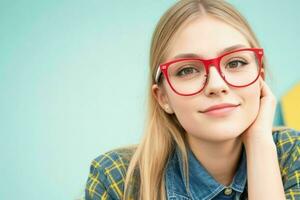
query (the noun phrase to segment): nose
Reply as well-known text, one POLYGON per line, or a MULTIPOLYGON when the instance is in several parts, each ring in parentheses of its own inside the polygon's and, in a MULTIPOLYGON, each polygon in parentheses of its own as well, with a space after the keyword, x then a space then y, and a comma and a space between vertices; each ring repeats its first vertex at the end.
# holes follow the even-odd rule
POLYGON ((204 89, 204 94, 207 96, 218 96, 223 94, 227 94, 229 90, 229 88, 226 82, 224 81, 216 67, 210 66, 209 68, 209 72, 207 76, 207 80, 206 85, 204 89))

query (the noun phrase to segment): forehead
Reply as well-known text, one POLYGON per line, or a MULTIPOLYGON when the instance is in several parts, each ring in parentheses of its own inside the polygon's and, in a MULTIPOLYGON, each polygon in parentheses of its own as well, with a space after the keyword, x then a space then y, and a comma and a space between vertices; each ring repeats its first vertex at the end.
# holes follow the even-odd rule
POLYGON ((169 50, 167 55, 167 59, 173 58, 179 54, 193 53, 198 55, 203 58, 211 58, 219 56, 219 52, 228 47, 240 44, 250 47, 249 43, 244 35, 232 26, 214 17, 208 16, 198 16, 198 17, 182 25, 182 26, 177 32, 174 36, 170 44, 169 50))

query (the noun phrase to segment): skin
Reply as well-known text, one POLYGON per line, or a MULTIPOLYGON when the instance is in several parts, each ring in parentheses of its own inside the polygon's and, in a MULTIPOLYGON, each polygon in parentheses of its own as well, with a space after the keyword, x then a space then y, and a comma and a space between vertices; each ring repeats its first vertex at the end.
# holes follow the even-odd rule
MULTIPOLYGON (((249 86, 241 88, 230 87, 220 76, 215 67, 210 67, 208 81, 206 87, 198 94, 191 96, 181 96, 173 92, 165 80, 161 86, 154 84, 152 88, 153 94, 162 108, 169 114, 175 114, 182 126, 186 131, 188 142, 192 151, 200 162, 217 181, 225 185, 229 185, 232 181, 237 168, 238 162, 241 154, 242 144, 245 144, 247 156, 248 178, 249 197, 255 199, 284 199, 284 193, 281 180, 280 172, 277 161, 276 148, 272 136, 272 126, 276 105, 276 101, 274 96, 261 77, 256 82, 249 86), (241 104, 234 112, 224 117, 212 117, 200 112, 209 107, 220 103, 228 103, 241 104), (267 169, 271 169, 272 173, 268 173, 262 165, 257 165, 258 162, 264 162, 268 159, 271 164, 267 169), (272 183, 273 187, 269 188, 273 193, 275 198, 270 198, 270 194, 265 184, 272 183), (258 150, 267 152, 264 155, 258 156, 258 150), (260 174, 262 177, 255 178, 254 174, 260 174), (278 193, 274 192, 274 184, 277 189, 278 193), (267 198, 261 193, 268 194, 267 198)), ((196 54, 205 59, 210 59, 219 56, 221 51, 228 47, 239 44, 245 47, 250 47, 249 43, 242 33, 231 26, 211 16, 202 16, 194 19, 183 25, 175 35, 176 40, 172 40, 167 56, 165 61, 173 60, 176 55, 184 53, 191 53, 196 54)))

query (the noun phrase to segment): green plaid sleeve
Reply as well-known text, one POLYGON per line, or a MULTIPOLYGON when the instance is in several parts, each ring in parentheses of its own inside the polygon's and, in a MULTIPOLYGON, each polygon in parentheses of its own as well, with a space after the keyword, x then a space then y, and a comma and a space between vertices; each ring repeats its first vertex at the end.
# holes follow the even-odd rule
POLYGON ((85 195, 85 199, 88 200, 110 200, 112 199, 107 190, 105 184, 107 181, 103 181, 104 175, 103 171, 101 170, 99 170, 100 163, 99 163, 95 160, 93 160, 91 164, 90 171, 87 182, 86 186, 85 195), (99 178, 102 177, 101 179, 99 178))
POLYGON ((124 187, 125 177, 126 172, 129 162, 128 158, 126 159, 131 152, 127 150, 113 150, 99 156, 92 161, 89 174, 88 179, 86 183, 85 194, 85 200, 113 200, 122 199, 124 187))
POLYGON ((278 158, 280 166, 283 183, 286 197, 287 200, 300 200, 300 132, 293 129, 289 129, 287 128, 276 133, 276 140, 277 140, 276 144, 278 152, 278 158))

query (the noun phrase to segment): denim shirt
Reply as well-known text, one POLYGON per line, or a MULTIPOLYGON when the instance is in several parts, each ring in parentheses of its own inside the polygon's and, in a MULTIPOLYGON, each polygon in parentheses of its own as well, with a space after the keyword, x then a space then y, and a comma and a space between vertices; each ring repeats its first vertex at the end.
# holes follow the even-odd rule
POLYGON ((177 146, 173 155, 169 161, 167 167, 165 177, 167 195, 167 199, 176 200, 190 200, 188 199, 197 200, 229 200, 247 199, 247 197, 243 195, 248 193, 246 192, 247 188, 246 184, 247 180, 247 174, 246 155, 244 145, 237 169, 236 173, 231 184, 227 187, 220 183, 215 180, 209 173, 201 164, 190 149, 188 149, 189 175, 190 188, 190 192, 187 191, 187 184, 184 178, 183 173, 183 167, 180 150, 177 146))
MULTIPOLYGON (((228 188, 216 181, 207 171, 196 158, 189 148, 188 153, 190 188, 190 193, 186 189, 188 184, 184 181, 183 174, 182 161, 179 149, 175 145, 175 149, 170 156, 165 169, 165 187, 168 200, 187 200, 232 199, 236 200, 239 199, 243 200, 247 199, 247 192, 246 177, 247 173, 246 154, 244 146, 242 152, 236 172, 232 182, 228 188)), ((120 148, 105 153, 92 160, 90 171, 86 184, 85 195, 85 200, 119 200, 123 199, 124 184, 127 170, 131 159, 135 151, 135 148, 120 148)), ((300 181, 299 177, 300 171, 300 132, 290 128, 284 127, 273 131, 273 138, 277 148, 278 160, 286 199, 300 199, 300 181)), ((139 189, 139 174, 137 173, 134 179, 132 198, 128 199, 138 199, 139 189)))

